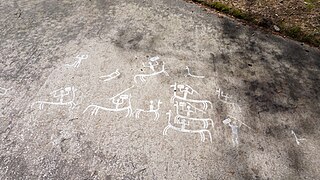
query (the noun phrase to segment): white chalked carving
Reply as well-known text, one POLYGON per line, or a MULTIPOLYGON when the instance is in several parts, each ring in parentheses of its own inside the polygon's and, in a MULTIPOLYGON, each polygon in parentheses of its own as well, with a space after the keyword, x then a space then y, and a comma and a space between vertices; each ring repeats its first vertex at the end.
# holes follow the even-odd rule
POLYGON ((171 109, 167 114, 169 118, 168 121, 168 125, 164 128, 163 135, 167 135, 167 131, 170 129, 181 132, 192 133, 199 133, 201 137, 201 141, 204 142, 206 138, 205 133, 209 134, 209 138, 212 143, 212 138, 211 133, 209 130, 209 125, 214 126, 213 120, 206 117, 202 117, 206 114, 205 110, 207 110, 209 103, 212 107, 212 102, 205 100, 196 100, 192 99, 188 96, 196 94, 200 94, 188 85, 179 85, 175 84, 171 86, 174 90, 173 96, 171 99, 171 103, 173 103, 176 109, 174 118, 171 118, 172 114, 171 109), (198 106, 203 106, 201 110, 198 106))
POLYGON ((12 88, 1 88, 0 86, 0 95, 3 96, 7 94, 7 92, 12 88))
POLYGON ((205 78, 205 76, 192 75, 190 72, 190 70, 188 66, 186 66, 187 73, 188 74, 184 76, 187 77, 188 77, 188 76, 196 78, 205 78))
POLYGON ((146 79, 144 78, 148 77, 155 76, 160 74, 163 73, 167 76, 169 76, 169 74, 165 71, 164 64, 162 66, 162 70, 160 71, 149 74, 139 74, 134 76, 134 80, 137 84, 138 83, 137 80, 138 77, 142 82, 146 82, 146 79))
POLYGON ((39 109, 42 110, 44 107, 44 105, 49 105, 64 106, 68 106, 70 111, 72 109, 78 105, 75 103, 76 93, 77 89, 73 86, 70 87, 62 88, 54 91, 50 93, 51 96, 57 100, 55 101, 37 101, 32 104, 32 108, 33 106, 33 105, 37 104, 39 105, 39 109), (68 99, 66 102, 65 98, 69 98, 68 99))
POLYGON ((234 110, 241 112, 241 108, 240 107, 237 103, 231 102, 232 98, 232 96, 230 96, 227 94, 226 94, 222 91, 221 90, 219 87, 216 91, 216 92, 218 95, 219 102, 220 100, 221 102, 226 104, 231 105, 234 110))
POLYGON ((304 141, 307 139, 303 138, 299 138, 297 137, 295 132, 292 130, 291 133, 292 134, 294 135, 296 143, 298 144, 296 145, 300 145, 301 142, 299 141, 304 141))
MULTIPOLYGON (((175 106, 177 111, 179 110, 178 106, 179 108, 180 106, 182 111, 186 111, 188 113, 186 114, 190 114, 188 115, 189 117, 191 113, 195 113, 200 112, 204 114, 206 114, 206 112, 205 111, 194 106, 191 103, 187 102, 181 102, 175 101, 174 107, 175 106), (192 110, 193 108, 194 110, 194 111, 192 110)), ((178 115, 178 112, 177 113, 178 115)))
POLYGON ((158 56, 154 56, 156 57, 151 57, 149 60, 152 62, 154 62, 160 59, 158 56))
POLYGON ((83 112, 84 114, 89 108, 93 108, 91 115, 97 115, 97 114, 99 110, 110 111, 114 112, 127 111, 127 113, 126 117, 131 117, 132 115, 131 97, 132 97, 130 93, 129 94, 125 94, 127 91, 134 87, 133 85, 132 87, 128 88, 125 90, 110 98, 109 98, 115 106, 114 108, 109 108, 93 104, 88 106, 83 112))
POLYGON ((239 126, 237 124, 233 123, 230 122, 232 122, 231 119, 228 118, 223 121, 224 124, 229 126, 230 128, 231 126, 232 134, 232 139, 233 145, 234 147, 238 146, 239 142, 238 141, 238 132, 239 126))
POLYGON ((210 101, 206 100, 200 100, 188 99, 188 95, 196 94, 200 94, 189 86, 187 85, 177 85, 177 83, 176 83, 173 85, 170 86, 173 87, 174 91, 174 93, 171 99, 171 103, 173 103, 175 99, 176 99, 192 103, 202 103, 203 105, 203 110, 207 110, 208 106, 209 103, 212 108, 212 103, 210 101), (179 92, 183 94, 183 96, 181 96, 177 95, 177 89, 179 89, 179 92))
POLYGON ((209 121, 212 127, 214 127, 214 124, 212 119, 208 118, 193 118, 185 116, 180 115, 176 115, 178 116, 175 116, 174 122, 182 121, 180 120, 183 119, 190 121, 188 122, 193 121, 199 121, 203 123, 203 128, 208 128, 209 126, 209 121))
POLYGON ((177 122, 172 123, 171 116, 172 114, 170 110, 168 113, 166 113, 168 116, 168 125, 164 128, 163 133, 163 135, 167 135, 167 131, 170 129, 177 131, 188 133, 199 133, 200 135, 201 141, 204 142, 206 138, 205 135, 206 132, 209 136, 210 142, 212 142, 212 138, 211 133, 209 130, 205 129, 199 129, 193 130, 189 127, 190 123, 188 120, 183 118, 175 120, 177 122), (180 125, 180 127, 177 127, 177 125, 180 125))
POLYGON ((146 65, 143 63, 142 62, 143 66, 143 67, 147 67, 150 68, 154 73, 155 71, 155 67, 159 65, 159 64, 158 60, 161 59, 157 56, 155 57, 153 57, 149 59, 148 65, 146 65))
POLYGON ((203 110, 197 108, 193 106, 189 103, 181 102, 176 101, 174 105, 176 108, 176 115, 174 120, 176 120, 173 122, 178 122, 180 118, 181 119, 186 119, 190 121, 198 121, 203 122, 203 128, 208 128, 209 122, 210 122, 213 128, 214 125, 212 119, 208 118, 194 118, 190 117, 191 115, 191 113, 197 113, 198 110, 204 114, 205 114, 205 111, 201 111, 203 110), (186 116, 182 115, 180 115, 180 111, 186 113, 186 116), (181 107, 181 109, 179 112, 179 107, 181 107), (195 109, 193 112, 192 108, 195 109))
POLYGON ((154 57, 150 58, 148 63, 146 66, 143 62, 143 67, 146 67, 151 69, 153 73, 147 74, 139 74, 134 76, 134 79, 135 83, 138 83, 137 80, 138 77, 142 82, 146 82, 146 79, 144 78, 148 77, 155 76, 163 73, 164 74, 167 76, 169 76, 170 75, 166 72, 165 67, 165 63, 162 63, 162 69, 160 71, 156 71, 155 67, 161 64, 158 61, 160 58, 156 56, 157 57, 154 57))
POLYGON ((232 117, 229 117, 224 120, 223 121, 224 124, 229 126, 230 128, 231 126, 232 134, 232 139, 233 145, 234 147, 238 146, 239 142, 239 140, 238 142, 239 137, 238 133, 241 126, 243 125, 249 128, 250 129, 252 128, 250 127, 244 123, 239 120, 236 120, 236 119, 232 117))
POLYGON ((119 76, 120 76, 120 73, 117 68, 116 71, 111 73, 111 74, 105 76, 101 76, 100 79, 105 79, 102 81, 109 81, 119 76))
POLYGON ((65 66, 77 68, 79 67, 82 61, 83 60, 88 58, 89 56, 85 54, 83 55, 78 55, 74 58, 78 59, 72 64, 66 64, 65 66))
POLYGON ((155 116, 154 120, 158 120, 160 115, 159 113, 160 105, 161 103, 162 105, 162 103, 159 99, 157 103, 157 107, 155 110, 154 106, 154 102, 152 101, 150 101, 149 110, 139 109, 136 110, 135 115, 136 118, 139 118, 141 112, 152 113, 156 114, 155 115, 155 116))

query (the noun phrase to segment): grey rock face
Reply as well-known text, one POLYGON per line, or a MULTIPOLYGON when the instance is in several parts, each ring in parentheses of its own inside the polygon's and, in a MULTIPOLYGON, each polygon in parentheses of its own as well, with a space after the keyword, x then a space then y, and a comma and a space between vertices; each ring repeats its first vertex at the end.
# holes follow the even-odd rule
POLYGON ((320 179, 318 156, 320 152, 319 130, 320 54, 319 50, 279 37, 264 34, 230 19, 206 12, 196 5, 177 0, 161 0, 141 1, 137 0, 103 1, 35 1, 2 1, 0 8, 0 45, 0 179, 304 179, 320 179))

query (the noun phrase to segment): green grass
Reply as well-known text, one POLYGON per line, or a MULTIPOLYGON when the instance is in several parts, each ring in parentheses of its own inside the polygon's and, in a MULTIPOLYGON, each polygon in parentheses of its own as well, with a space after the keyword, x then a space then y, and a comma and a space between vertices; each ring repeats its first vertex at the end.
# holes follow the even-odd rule
MULTIPOLYGON (((259 25, 259 23, 255 17, 249 14, 238 9, 232 8, 225 4, 218 2, 208 2, 205 0, 190 0, 192 1, 203 5, 224 13, 235 17, 239 19, 242 19, 254 24, 259 25)), ((280 24, 277 25, 280 27, 282 33, 289 37, 290 37, 296 40, 304 42, 320 47, 320 40, 315 38, 315 35, 311 34, 307 34, 303 32, 301 28, 297 26, 292 26, 292 27, 284 25, 280 23, 280 24)), ((303 0, 307 3, 307 7, 310 11, 310 8, 314 8, 314 4, 319 0, 303 0)))
POLYGON ((218 2, 213 2, 211 3, 204 0, 193 0, 191 1, 196 2, 204 5, 214 9, 221 12, 228 14, 240 19, 251 20, 252 20, 251 16, 246 13, 245 13, 240 10, 232 8, 225 4, 218 2))
POLYGON ((287 26, 281 25, 280 28, 285 35, 299 41, 307 43, 320 47, 320 40, 315 38, 315 35, 313 34, 308 34, 304 33, 300 27, 296 26, 289 27, 287 26))

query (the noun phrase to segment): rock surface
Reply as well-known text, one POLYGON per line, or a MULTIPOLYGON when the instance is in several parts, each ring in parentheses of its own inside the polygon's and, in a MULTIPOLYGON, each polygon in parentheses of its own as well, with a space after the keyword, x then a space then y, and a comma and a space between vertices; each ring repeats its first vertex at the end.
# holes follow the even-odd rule
POLYGON ((277 36, 267 35, 229 19, 205 12, 196 5, 177 0, 63 1, 2 1, 0 8, 1 48, 0 63, 0 179, 320 179, 319 159, 320 111, 320 51, 277 36))

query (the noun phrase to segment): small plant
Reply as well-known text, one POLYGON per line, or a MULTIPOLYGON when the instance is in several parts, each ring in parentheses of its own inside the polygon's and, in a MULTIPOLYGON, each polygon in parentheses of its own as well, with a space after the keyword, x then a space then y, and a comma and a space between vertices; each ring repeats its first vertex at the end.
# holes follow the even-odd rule
POLYGON ((293 27, 287 28, 286 31, 285 31, 287 35, 293 38, 297 38, 301 36, 302 34, 301 28, 297 26, 295 26, 293 27))

